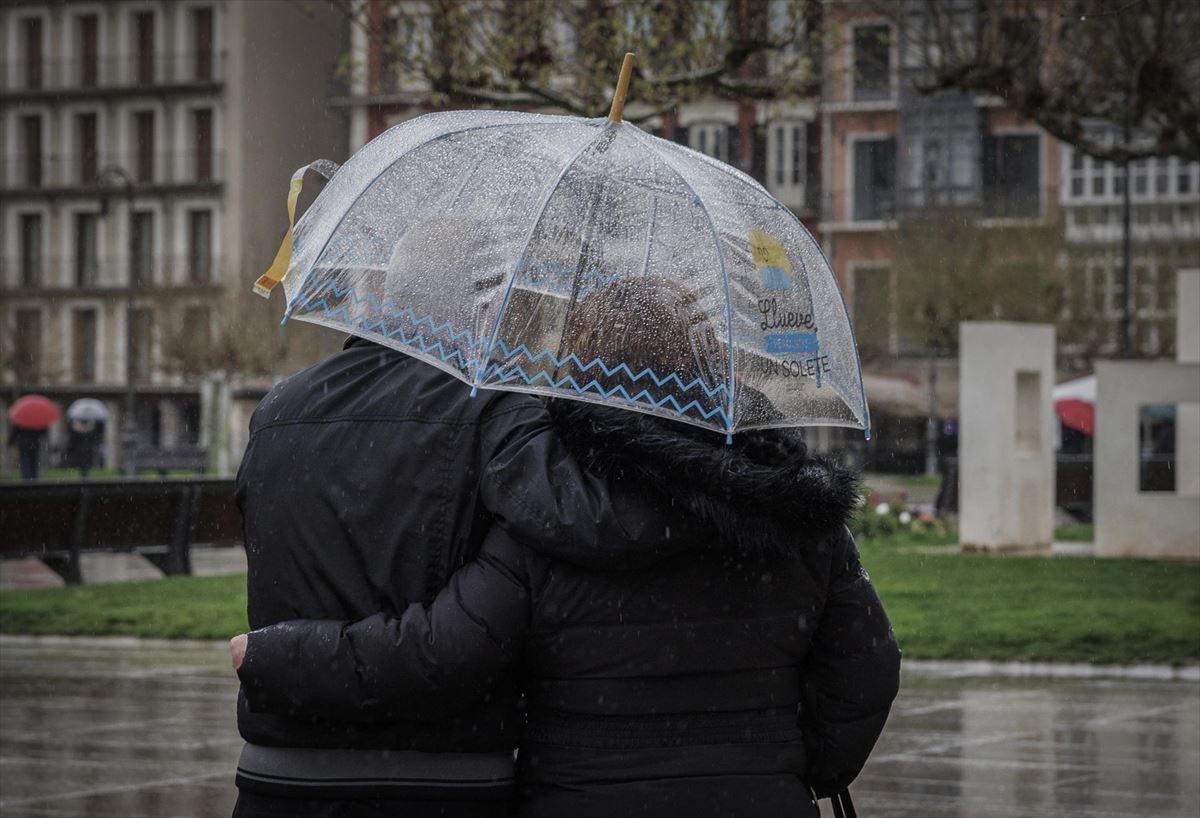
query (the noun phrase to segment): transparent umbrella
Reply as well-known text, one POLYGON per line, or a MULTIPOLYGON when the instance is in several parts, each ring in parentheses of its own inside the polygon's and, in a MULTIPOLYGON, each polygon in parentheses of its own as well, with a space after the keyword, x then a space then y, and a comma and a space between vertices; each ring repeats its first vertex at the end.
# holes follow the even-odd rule
MULTIPOLYGON (((282 246, 274 266, 255 287, 263 295, 281 278, 288 298, 286 317, 322 324, 405 351, 479 388, 507 389, 618 405, 727 432, 776 426, 831 425, 870 429, 853 331, 835 277, 815 241, 792 213, 749 176, 686 147, 655 137, 616 117, 593 119, 498 111, 456 111, 431 114, 395 126, 366 145, 339 169, 330 163, 308 166, 331 177, 282 246), (657 320, 662 311, 642 310, 622 284, 638 278, 658 282, 686 311, 684 319, 658 325, 664 351, 686 343, 694 353, 687 362, 631 356, 620 348, 578 348, 605 307, 633 311, 632 320, 657 320)), ((305 168, 294 177, 291 208, 305 168)))

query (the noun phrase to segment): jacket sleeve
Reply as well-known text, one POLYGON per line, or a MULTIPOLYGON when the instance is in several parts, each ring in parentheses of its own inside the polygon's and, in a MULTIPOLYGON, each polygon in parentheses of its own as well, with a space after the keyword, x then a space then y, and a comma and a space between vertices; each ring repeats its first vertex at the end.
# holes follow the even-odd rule
POLYGON ((647 566, 678 552, 701 532, 683 530, 687 525, 657 495, 614 481, 613 485, 583 469, 556 433, 549 413, 541 402, 512 392, 497 400, 483 421, 484 464, 481 479, 481 501, 511 535, 542 554, 593 570, 637 568, 647 566))
POLYGON ((829 797, 848 787, 861 770, 882 731, 899 686, 900 651, 887 616, 863 566, 851 533, 846 529, 833 543, 830 583, 825 606, 801 679, 802 689, 801 724, 804 733, 808 762, 805 779, 819 797, 829 797))
POLYGON ((492 529, 477 560, 458 570, 428 608, 413 603, 398 617, 376 614, 360 621, 292 620, 251 632, 239 677, 251 711, 303 716, 339 721, 407 720, 436 722, 474 705, 495 687, 500 676, 513 665, 531 620, 521 547, 500 530, 492 529))

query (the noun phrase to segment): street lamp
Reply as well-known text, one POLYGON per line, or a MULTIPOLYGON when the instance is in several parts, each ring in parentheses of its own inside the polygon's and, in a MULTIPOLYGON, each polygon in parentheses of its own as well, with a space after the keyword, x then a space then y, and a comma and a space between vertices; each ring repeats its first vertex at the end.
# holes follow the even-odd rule
MULTIPOLYGON (((134 477, 136 473, 137 428, 135 418, 134 335, 134 306, 137 286, 136 273, 130 260, 126 290, 125 322, 126 330, 125 363, 125 399, 124 418, 121 438, 122 460, 122 474, 126 477, 134 477)), ((128 207, 131 232, 132 228, 134 196, 134 180, 128 172, 119 166, 105 167, 97 176, 100 201, 100 217, 108 216, 111 188, 123 187, 128 207)))

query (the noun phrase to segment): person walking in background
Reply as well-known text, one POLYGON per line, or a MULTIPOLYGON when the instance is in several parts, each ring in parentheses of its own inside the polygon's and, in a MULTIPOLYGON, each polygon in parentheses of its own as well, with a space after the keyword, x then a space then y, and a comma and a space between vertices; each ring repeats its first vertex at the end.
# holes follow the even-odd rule
POLYGON ((38 480, 41 450, 48 432, 44 429, 29 429, 13 426, 10 431, 8 445, 17 447, 21 476, 23 480, 38 480))
POLYGON ((71 420, 68 429, 68 436, 66 454, 66 460, 69 467, 79 469, 82 478, 87 479, 89 472, 94 465, 96 453, 102 433, 98 424, 94 421, 82 420, 71 420))
MULTIPOLYGON (((528 548, 517 531, 492 527, 478 559, 459 570, 436 599, 358 620, 283 622, 233 640, 234 659, 250 712, 291 714, 363 725, 400 717, 417 719, 430 708, 472 707, 497 698, 515 667, 528 707, 518 758, 518 808, 522 816, 818 816, 813 796, 842 798, 879 737, 898 689, 900 655, 890 623, 863 567, 846 523, 858 503, 856 479, 832 463, 809 455, 795 430, 745 432, 728 445, 720 434, 648 415, 581 402, 554 400, 549 408, 558 432, 579 461, 616 484, 630 482, 677 525, 699 522, 687 549, 638 571, 598 572, 528 548)), ((582 360, 613 351, 634 372, 663 361, 687 384, 714 355, 716 339, 687 293, 654 278, 619 281, 577 303, 567 344, 582 360)), ((768 411, 765 397, 746 388, 738 396, 768 411)))

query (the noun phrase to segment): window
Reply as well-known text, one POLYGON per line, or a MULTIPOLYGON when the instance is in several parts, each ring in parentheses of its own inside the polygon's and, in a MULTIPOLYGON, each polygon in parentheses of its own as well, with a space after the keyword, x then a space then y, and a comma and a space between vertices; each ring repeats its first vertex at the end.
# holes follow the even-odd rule
POLYGON ((195 109, 193 113, 193 140, 195 155, 194 175, 195 181, 208 181, 212 179, 213 158, 212 133, 212 109, 195 109))
POLYGON ((1168 159, 1159 159, 1156 163, 1155 186, 1155 192, 1157 196, 1166 196, 1169 192, 1169 179, 1170 179, 1168 159))
POLYGON ((130 232, 130 267, 137 287, 153 286, 153 213, 146 211, 136 211, 131 215, 130 232))
POLYGON ((891 95, 890 32, 887 25, 856 26, 853 30, 854 65, 853 70, 853 97, 855 101, 874 101, 890 99, 891 95))
POLYGON ((39 286, 42 281, 42 215, 35 213, 20 214, 20 274, 22 287, 30 288, 39 286))
POLYGON ((23 20, 21 25, 23 43, 25 88, 30 89, 41 89, 43 81, 43 56, 42 17, 31 17, 23 20))
POLYGON ((207 82, 213 80, 213 10, 209 8, 197 8, 192 11, 193 46, 194 54, 194 80, 198 82, 207 82))
POLYGON ((19 383, 31 383, 40 380, 42 365, 42 321, 41 311, 37 309, 18 309, 15 314, 14 363, 14 373, 19 383))
POLYGON ((79 172, 78 182, 83 185, 90 185, 96 181, 98 170, 97 130, 97 115, 94 113, 76 114, 76 131, 77 157, 79 172))
POLYGON ((96 378, 96 347, 97 315, 94 309, 75 310, 73 315, 72 338, 72 367, 73 379, 79 383, 93 382, 96 378))
POLYGON ((144 382, 150 380, 152 372, 152 353, 153 311, 147 308, 137 308, 132 311, 132 331, 130 338, 132 345, 132 353, 134 380, 144 382))
POLYGON ((984 136, 983 179, 984 211, 988 217, 1034 217, 1040 215, 1040 139, 1036 134, 990 135, 984 136))
POLYGON ((1191 165, 1180 163, 1177 178, 1177 192, 1181 195, 1187 195, 1191 193, 1191 165))
POLYGON ((92 287, 96 285, 98 280, 97 235, 97 216, 93 213, 76 213, 75 218, 75 284, 80 287, 92 287))
POLYGON ((853 221, 873 221, 891 218, 894 214, 896 179, 896 140, 890 137, 883 139, 865 139, 854 142, 853 186, 853 221))
POLYGON ((1133 178, 1134 182, 1133 193, 1140 196, 1145 195, 1148 191, 1148 160, 1143 159, 1133 162, 1133 178))
POLYGON ((891 270, 886 267, 859 267, 853 271, 853 293, 854 331, 861 353, 867 357, 885 354, 889 351, 892 331, 891 300, 891 270))
POLYGON ((730 162, 736 155, 736 144, 737 138, 736 127, 718 123, 706 123, 691 126, 689 130, 690 145, 693 149, 724 162, 730 162))
POLYGON ((804 183, 806 176, 806 131, 803 125, 785 123, 774 126, 771 135, 772 139, 771 154, 772 167, 770 173, 770 178, 774 185, 779 187, 788 186, 798 187, 804 183))
POLYGON ((95 87, 98 82, 99 52, 98 33, 98 17, 93 14, 78 17, 80 68, 79 83, 85 87, 95 87))
POLYGON ((212 213, 208 210, 192 210, 188 212, 189 222, 188 245, 189 279, 192 283, 209 283, 212 279, 212 213))
POLYGON ((135 169, 136 182, 144 183, 150 183, 154 181, 154 139, 155 135, 153 111, 140 111, 133 114, 136 144, 135 169))
POLYGON ((137 82, 142 85, 149 85, 155 82, 155 60, 154 13, 151 11, 135 12, 133 16, 134 39, 135 37, 134 49, 136 56, 136 74, 137 82))
POLYGON ((41 117, 37 115, 30 115, 21 117, 22 148, 24 171, 24 181, 27 187, 40 187, 43 181, 42 132, 41 117))

